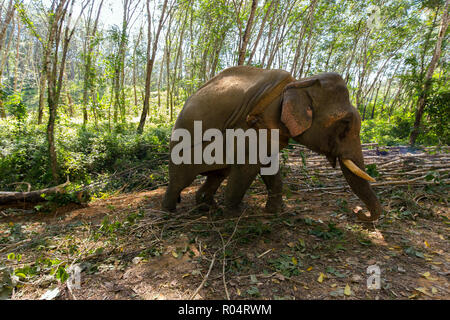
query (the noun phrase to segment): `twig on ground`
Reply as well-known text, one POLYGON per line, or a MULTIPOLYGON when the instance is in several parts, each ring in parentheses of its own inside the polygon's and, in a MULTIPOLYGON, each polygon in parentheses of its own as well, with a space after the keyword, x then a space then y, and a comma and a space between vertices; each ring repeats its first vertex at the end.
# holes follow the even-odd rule
POLYGON ((0 249, 0 253, 2 253, 8 251, 12 249, 16 249, 16 248, 21 246, 32 241, 31 239, 27 239, 10 245, 8 245, 2 249, 0 249))
POLYGON ((205 276, 201 284, 200 285, 190 297, 189 300, 192 300, 196 297, 200 290, 201 290, 208 279, 213 268, 214 264, 216 260, 216 252, 213 256, 213 258, 210 265, 208 272, 205 276))
POLYGON ((226 263, 226 248, 228 247, 237 231, 240 222, 242 218, 245 214, 247 210, 244 210, 237 222, 233 232, 228 241, 225 245, 225 243, 224 239, 221 233, 214 224, 215 223, 212 223, 213 227, 219 235, 221 239, 222 243, 223 260, 222 263, 222 278, 227 299, 227 300, 231 300, 229 294, 227 286, 225 271, 226 263))
POLYGON ((257 257, 259 259, 260 259, 266 255, 273 251, 273 249, 270 249, 268 250, 257 257))

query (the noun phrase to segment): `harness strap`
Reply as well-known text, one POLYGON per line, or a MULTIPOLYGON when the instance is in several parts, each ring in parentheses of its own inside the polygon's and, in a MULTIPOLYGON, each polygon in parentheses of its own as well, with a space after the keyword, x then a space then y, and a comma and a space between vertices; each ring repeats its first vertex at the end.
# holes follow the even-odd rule
POLYGON ((256 106, 252 111, 247 117, 246 121, 249 127, 253 127, 261 120, 261 116, 265 111, 268 106, 274 101, 282 95, 287 85, 295 81, 295 80, 290 74, 282 81, 272 90, 264 95, 262 99, 258 102, 256 106))

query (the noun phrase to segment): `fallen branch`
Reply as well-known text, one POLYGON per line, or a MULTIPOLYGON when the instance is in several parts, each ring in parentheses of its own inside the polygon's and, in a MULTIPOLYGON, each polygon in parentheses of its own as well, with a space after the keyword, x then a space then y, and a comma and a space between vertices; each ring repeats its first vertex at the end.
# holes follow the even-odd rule
POLYGON ((56 187, 36 191, 28 192, 0 192, 0 205, 3 205, 17 203, 38 203, 44 201, 42 195, 56 194, 64 192, 64 188, 70 184, 70 180, 65 183, 56 187))
POLYGON ((392 181, 388 182, 376 183, 372 184, 373 187, 389 186, 396 185, 406 185, 410 186, 415 185, 438 185, 442 183, 447 183, 450 181, 449 179, 445 179, 441 181, 427 181, 423 182, 419 180, 425 179, 426 176, 425 176, 414 179, 398 181, 392 181))
MULTIPOLYGON (((426 177, 421 177, 411 180, 393 181, 378 183, 371 184, 372 187, 392 186, 395 185, 402 186, 400 185, 411 186, 434 185, 438 185, 442 183, 449 183, 450 179, 446 179, 439 181, 429 181, 431 182, 423 181, 419 181, 426 177)), ((295 191, 291 190, 292 194, 297 194, 300 192, 326 191, 346 190, 350 190, 350 187, 347 185, 341 185, 333 187, 322 187, 316 188, 300 189, 295 191)), ((291 185, 299 186, 298 184, 290 183, 286 184, 291 185)))
POLYGON ((19 247, 32 241, 32 239, 28 239, 10 245, 6 245, 2 248, 0 248, 0 253, 2 253, 13 250, 17 249, 17 247, 19 247))
POLYGON ((208 279, 213 268, 214 264, 216 260, 216 252, 214 255, 208 271, 208 272, 204 278, 201 284, 200 285, 191 296, 189 299, 189 300, 193 300, 196 297, 200 290, 201 290, 208 279))
POLYGON ((32 188, 30 183, 26 182, 20 182, 16 183, 9 184, 11 185, 27 185, 28 187, 28 192, 31 192, 31 188, 32 188))

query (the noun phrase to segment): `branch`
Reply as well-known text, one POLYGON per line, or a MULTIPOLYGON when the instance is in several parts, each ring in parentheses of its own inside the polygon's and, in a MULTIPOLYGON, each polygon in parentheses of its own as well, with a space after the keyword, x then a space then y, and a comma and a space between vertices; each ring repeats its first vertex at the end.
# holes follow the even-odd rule
POLYGON ((56 187, 30 192, 0 192, 0 205, 4 205, 9 204, 21 202, 30 203, 38 203, 46 200, 42 198, 42 195, 55 194, 62 193, 64 192, 64 188, 71 184, 69 180, 64 184, 60 185, 56 187))

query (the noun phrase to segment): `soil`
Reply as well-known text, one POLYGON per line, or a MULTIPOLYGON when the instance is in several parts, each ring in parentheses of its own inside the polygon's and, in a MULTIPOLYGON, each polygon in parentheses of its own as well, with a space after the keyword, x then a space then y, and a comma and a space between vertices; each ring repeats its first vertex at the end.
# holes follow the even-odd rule
MULTIPOLYGON (((350 300, 449 299, 449 227, 448 184, 438 180, 407 184, 378 186, 376 190, 385 209, 383 217, 376 224, 364 224, 356 220, 354 212, 363 204, 350 191, 338 170, 330 169, 326 160, 306 153, 306 168, 297 150, 292 150, 290 159, 282 169, 286 178, 285 207, 282 213, 275 215, 265 213, 266 190, 259 178, 245 197, 246 207, 241 217, 229 218, 222 215, 223 185, 217 195, 218 207, 202 213, 195 205, 195 193, 202 180, 183 192, 182 201, 176 214, 168 214, 159 210, 164 188, 152 191, 121 195, 107 199, 94 201, 85 206, 72 205, 56 209, 49 213, 33 213, 32 208, 0 208, 0 265, 16 274, 10 299, 38 299, 51 289, 59 288, 56 299, 131 299, 142 300, 214 299, 251 300, 255 299, 350 300), (70 265, 78 265, 82 269, 79 287, 70 286, 73 277, 64 283, 70 265), (376 285, 377 269, 380 281, 379 287, 369 288, 368 281, 376 285), (376 274, 367 273, 370 266, 376 274)), ((379 150, 366 150, 367 163, 381 166, 386 160, 379 150)), ((394 178, 380 174, 378 182, 390 181, 394 178)), ((405 177, 405 171, 399 168, 397 181, 405 177)), ((448 174, 448 168, 440 178, 448 174)))

